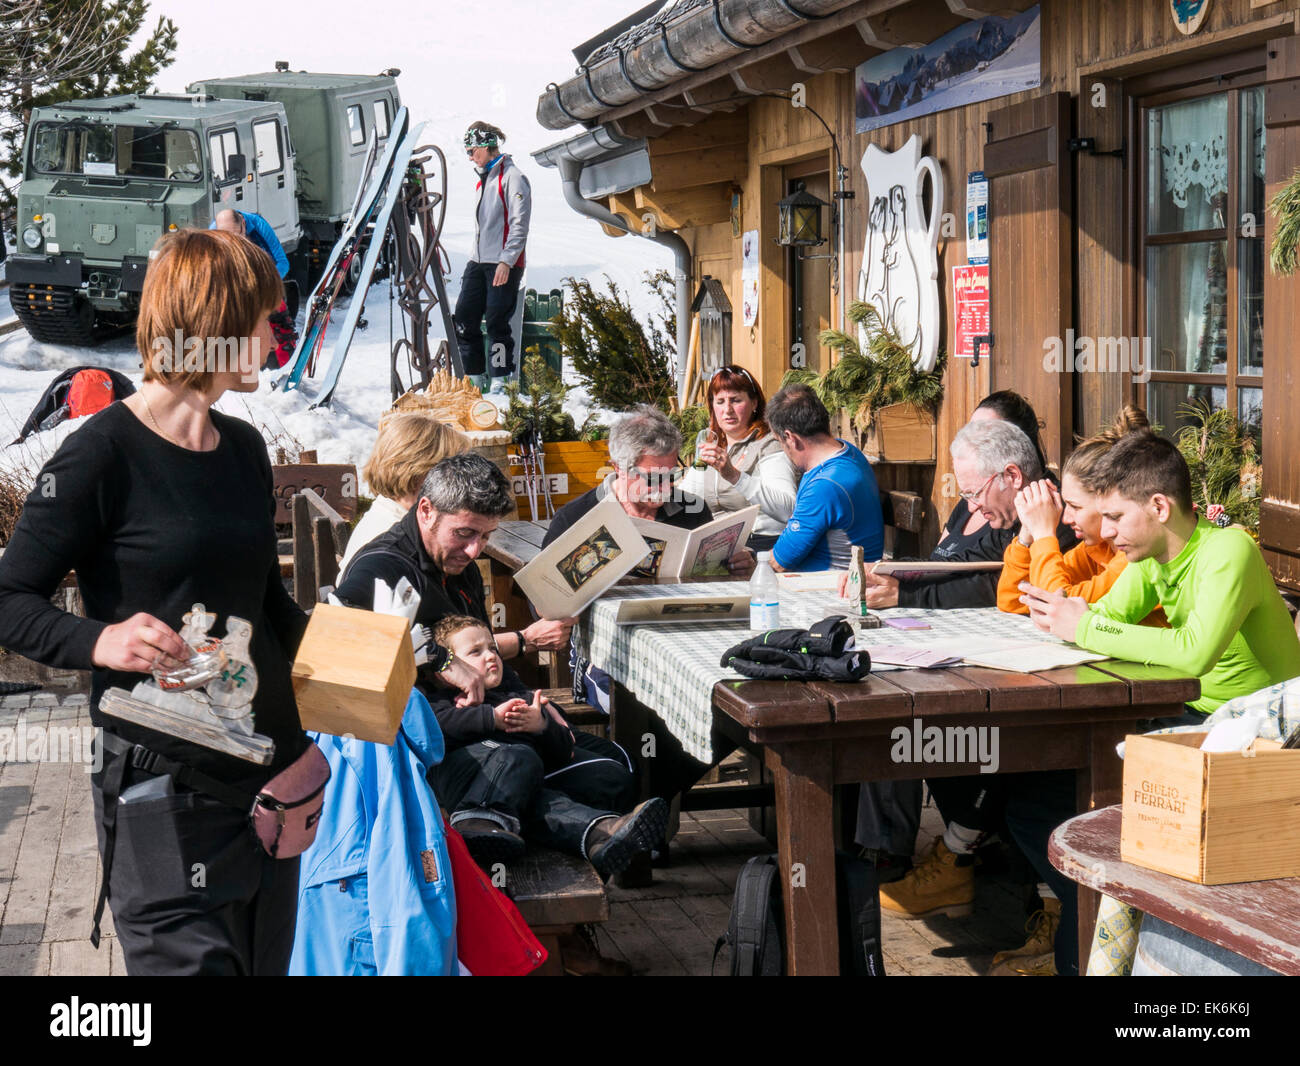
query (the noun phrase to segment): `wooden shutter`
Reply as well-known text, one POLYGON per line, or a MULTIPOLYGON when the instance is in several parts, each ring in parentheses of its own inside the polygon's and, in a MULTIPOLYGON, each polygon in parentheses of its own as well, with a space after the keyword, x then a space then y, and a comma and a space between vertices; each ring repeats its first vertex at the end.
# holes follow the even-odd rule
POLYGON ((1069 449, 1073 430, 1072 351, 1063 374, 1044 370, 1045 340, 1058 337, 1063 347, 1073 318, 1073 267, 1072 160, 1065 144, 1070 136, 1070 94, 1054 93, 991 112, 983 166, 989 185, 990 253, 990 327, 994 338, 991 361, 991 390, 1012 389, 1027 396, 1043 423, 1042 437, 1049 461, 1059 464, 1069 449))
MULTIPOLYGON (((1260 545, 1278 583, 1300 591, 1300 420, 1295 415, 1297 380, 1296 338, 1300 333, 1300 272, 1284 278, 1264 268, 1264 352, 1260 545)), ((1300 165, 1300 39, 1292 37, 1269 42, 1265 94, 1266 202, 1271 201, 1300 165)), ((1264 230, 1266 250, 1270 249, 1277 222, 1267 211, 1264 230)))

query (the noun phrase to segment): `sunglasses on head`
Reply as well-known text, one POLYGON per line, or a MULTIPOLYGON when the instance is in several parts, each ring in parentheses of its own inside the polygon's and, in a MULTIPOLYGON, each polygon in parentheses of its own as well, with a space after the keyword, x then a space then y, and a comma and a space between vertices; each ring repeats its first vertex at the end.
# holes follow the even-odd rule
POLYGON ((751 382, 755 382, 752 376, 744 367, 731 365, 724 365, 716 368, 710 375, 710 381, 725 372, 729 374, 738 375, 742 375, 751 382))

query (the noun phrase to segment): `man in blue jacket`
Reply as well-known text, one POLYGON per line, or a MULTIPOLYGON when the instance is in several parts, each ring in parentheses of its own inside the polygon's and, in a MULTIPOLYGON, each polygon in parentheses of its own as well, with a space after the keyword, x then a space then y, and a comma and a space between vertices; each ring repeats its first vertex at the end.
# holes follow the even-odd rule
POLYGON ((780 389, 768 402, 765 415, 768 425, 796 469, 802 473, 791 518, 771 551, 775 569, 810 571, 847 568, 852 546, 862 546, 865 560, 880 560, 883 549, 883 517, 876 480, 867 459, 857 447, 830 435, 828 411, 807 385, 793 385, 780 389))
MULTIPOLYGON (((274 230, 264 217, 254 212, 243 212, 232 209, 220 210, 209 227, 244 236, 271 257, 281 278, 286 278, 289 271, 289 260, 274 230)), ((294 316, 290 314, 286 303, 282 301, 278 309, 268 316, 277 345, 264 361, 264 369, 271 369, 285 365, 295 348, 298 336, 294 324, 294 316)))

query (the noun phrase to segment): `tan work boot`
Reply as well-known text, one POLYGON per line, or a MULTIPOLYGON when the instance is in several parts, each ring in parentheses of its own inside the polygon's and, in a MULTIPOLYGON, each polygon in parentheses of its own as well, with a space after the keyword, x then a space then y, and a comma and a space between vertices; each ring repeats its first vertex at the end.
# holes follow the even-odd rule
POLYGON ((974 895, 974 867, 968 856, 957 856, 946 847, 941 837, 936 837, 930 850, 919 863, 900 880, 880 887, 880 904, 884 912, 903 919, 918 919, 938 914, 956 918, 971 914, 974 895), (958 866, 959 859, 966 860, 958 866))
POLYGON ((1029 918, 1025 928, 1030 938, 1020 947, 999 952, 993 958, 988 975, 1005 975, 1003 964, 1010 960, 1019 960, 1025 957, 1035 957, 1054 953, 1054 940, 1060 921, 1061 904, 1059 899, 1049 898, 1043 901, 1043 908, 1037 911, 1029 918))
POLYGON ((1036 956, 1014 956, 991 968, 987 974, 991 976, 1058 976, 1055 965, 1054 952, 1049 952, 1036 956))

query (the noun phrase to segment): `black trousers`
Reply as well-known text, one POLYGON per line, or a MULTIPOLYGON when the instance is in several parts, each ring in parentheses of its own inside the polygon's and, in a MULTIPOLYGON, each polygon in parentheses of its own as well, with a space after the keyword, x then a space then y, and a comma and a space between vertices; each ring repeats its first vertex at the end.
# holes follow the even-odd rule
MULTIPOLYGON (((270 859, 253 835, 245 813, 200 793, 181 791, 174 794, 118 805, 109 899, 116 931, 130 976, 226 975, 235 976, 287 975, 292 949, 297 907, 299 859, 270 859)), ((105 852, 101 771, 91 781, 101 859, 105 852)), ((154 775, 129 770, 124 786, 148 780, 154 775)))
POLYGON ((482 740, 451 751, 430 771, 429 780, 442 806, 452 812, 484 807, 518 820, 525 837, 572 854, 580 854, 586 831, 596 819, 632 809, 636 795, 635 777, 621 748, 609 741, 578 732, 572 763, 547 773, 540 755, 528 744, 482 740))
POLYGON ((493 358, 487 361, 487 372, 493 377, 505 377, 513 374, 515 343, 510 323, 516 308, 523 267, 513 267, 505 284, 494 287, 492 280, 498 264, 469 261, 464 271, 453 319, 462 365, 466 374, 478 375, 485 373, 485 356, 480 327, 485 315, 488 338, 493 358))

